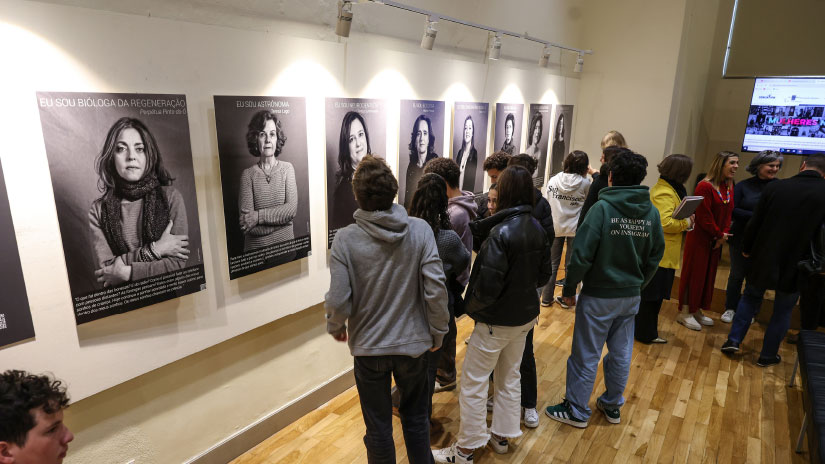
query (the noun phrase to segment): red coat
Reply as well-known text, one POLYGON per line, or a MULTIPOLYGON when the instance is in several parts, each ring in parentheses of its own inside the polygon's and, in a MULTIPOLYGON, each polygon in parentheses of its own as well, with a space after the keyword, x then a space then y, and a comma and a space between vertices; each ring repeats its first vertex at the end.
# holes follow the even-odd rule
POLYGON ((684 250, 682 269, 679 288, 679 308, 688 305, 691 313, 695 313, 698 309, 709 310, 713 293, 717 267, 723 248, 712 249, 715 241, 729 231, 734 204, 733 199, 733 185, 729 189, 723 185, 718 192, 710 182, 702 181, 696 187, 694 195, 703 196, 704 200, 695 211, 696 222, 693 230, 687 233, 684 250), (723 200, 729 200, 726 204, 723 200))

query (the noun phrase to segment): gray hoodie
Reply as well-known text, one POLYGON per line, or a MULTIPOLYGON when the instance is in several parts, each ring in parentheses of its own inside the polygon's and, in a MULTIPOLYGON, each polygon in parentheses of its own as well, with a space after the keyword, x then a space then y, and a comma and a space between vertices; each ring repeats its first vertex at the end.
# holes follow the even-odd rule
MULTIPOLYGON (((459 236, 462 242, 471 254, 473 250, 473 237, 468 224, 476 218, 478 206, 474 200, 474 193, 467 191, 462 191, 462 195, 448 199, 448 211, 452 228, 459 236)), ((466 269, 458 272, 457 280, 462 286, 466 286, 469 280, 470 270, 469 264, 466 269)))
POLYGON ((330 260, 331 280, 325 303, 328 333, 335 334, 348 329, 350 351, 353 356, 405 355, 417 357, 431 348, 440 346, 448 328, 448 299, 444 274, 432 230, 424 220, 409 217, 402 206, 393 203, 391 210, 369 212, 358 209, 354 214, 355 223, 338 230, 332 245, 330 260))

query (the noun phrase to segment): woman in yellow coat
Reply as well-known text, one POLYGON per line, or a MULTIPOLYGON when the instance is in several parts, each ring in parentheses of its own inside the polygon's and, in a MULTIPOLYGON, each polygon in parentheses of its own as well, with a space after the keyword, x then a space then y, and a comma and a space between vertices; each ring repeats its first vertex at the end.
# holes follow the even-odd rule
POLYGON ((693 216, 682 220, 672 219, 673 212, 686 195, 686 189, 683 184, 688 180, 694 162, 686 155, 674 154, 666 157, 658 166, 660 177, 650 191, 651 200, 654 206, 658 209, 665 237, 665 252, 654 277, 648 285, 642 290, 640 306, 635 319, 635 339, 643 343, 666 343, 666 339, 660 338, 657 330, 658 316, 663 300, 669 299, 676 271, 679 267, 683 232, 693 227, 693 216))

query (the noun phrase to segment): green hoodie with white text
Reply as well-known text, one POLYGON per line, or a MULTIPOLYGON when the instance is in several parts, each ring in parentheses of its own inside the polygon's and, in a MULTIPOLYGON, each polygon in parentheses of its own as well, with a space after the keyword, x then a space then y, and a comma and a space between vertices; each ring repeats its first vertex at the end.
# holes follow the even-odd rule
POLYGON ((617 186, 604 188, 599 194, 599 200, 592 206, 576 233, 571 259, 567 266, 563 296, 574 296, 579 282, 584 282, 580 293, 599 298, 614 298, 638 296, 655 274, 665 249, 663 232, 658 211, 651 203, 648 186, 617 186))

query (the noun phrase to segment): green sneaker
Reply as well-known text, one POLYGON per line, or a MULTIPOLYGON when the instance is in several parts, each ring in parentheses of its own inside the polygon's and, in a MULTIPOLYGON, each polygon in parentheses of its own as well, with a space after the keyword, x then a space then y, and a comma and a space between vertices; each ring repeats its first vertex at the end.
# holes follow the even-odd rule
POLYGON ((563 402, 553 406, 548 406, 545 410, 546 415, 552 419, 579 428, 584 428, 588 426, 588 421, 580 419, 574 416, 572 412, 568 401, 564 398, 563 402))
POLYGON ((598 398, 596 404, 598 410, 600 410, 604 415, 607 421, 613 424, 619 424, 621 420, 620 409, 608 406, 601 402, 598 398))

